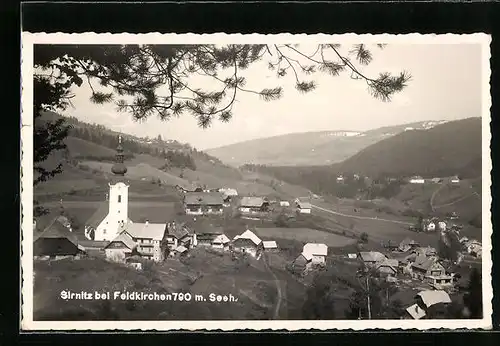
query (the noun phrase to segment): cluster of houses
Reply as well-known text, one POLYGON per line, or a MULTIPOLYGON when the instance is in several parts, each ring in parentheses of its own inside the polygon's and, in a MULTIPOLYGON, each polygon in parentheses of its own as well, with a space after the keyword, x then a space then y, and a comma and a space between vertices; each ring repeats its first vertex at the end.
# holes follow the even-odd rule
POLYGON ((402 317, 405 319, 412 319, 417 320, 424 319, 429 317, 436 318, 440 311, 443 312, 447 305, 451 303, 452 301, 449 295, 446 291, 440 290, 425 290, 419 292, 415 297, 415 303, 411 305, 405 309, 406 314, 402 317), (428 315, 433 314, 430 316, 428 315))
POLYGON ((458 176, 454 176, 447 178, 442 178, 438 177, 427 179, 422 178, 424 177, 418 176, 412 176, 406 181, 411 184, 422 184, 429 183, 440 184, 444 182, 448 182, 452 185, 457 185, 461 182, 458 176))
POLYGON ((396 282, 399 276, 403 275, 407 277, 429 285, 431 287, 438 290, 452 288, 454 284, 454 274, 447 271, 437 255, 436 249, 429 247, 421 247, 418 243, 413 240, 406 238, 398 245, 397 252, 393 252, 393 258, 389 258, 383 253, 374 251, 364 252, 360 252, 357 256, 367 267, 372 269, 377 272, 380 276, 385 278, 389 281, 396 282))
POLYGON ((468 254, 477 258, 481 258, 482 256, 482 243, 479 241, 472 239, 468 239, 467 237, 463 237, 459 240, 463 248, 464 252, 468 254))

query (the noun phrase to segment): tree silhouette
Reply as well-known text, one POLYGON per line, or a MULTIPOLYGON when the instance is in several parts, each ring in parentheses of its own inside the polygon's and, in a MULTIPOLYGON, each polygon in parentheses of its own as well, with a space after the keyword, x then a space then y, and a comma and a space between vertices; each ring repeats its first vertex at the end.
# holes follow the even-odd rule
POLYGON ((478 319, 483 318, 482 299, 482 281, 481 274, 477 268, 474 268, 471 272, 467 289, 467 293, 463 297, 464 304, 470 312, 469 318, 478 319))
MULTIPOLYGON (((233 107, 238 93, 252 93, 266 101, 276 100, 283 95, 283 88, 279 86, 269 86, 259 90, 246 89, 246 79, 240 72, 259 61, 265 60, 269 69, 275 72, 278 78, 291 74, 298 92, 303 93, 313 91, 318 85, 311 77, 318 72, 337 76, 343 73, 350 73, 353 79, 364 81, 373 96, 383 101, 390 101, 393 95, 403 90, 411 77, 406 71, 394 76, 384 71, 374 78, 362 73, 361 67, 369 64, 374 56, 366 44, 357 44, 349 49, 337 44, 318 44, 313 52, 307 52, 297 45, 288 44, 258 45, 217 45, 34 45, 34 107, 35 121, 46 110, 64 110, 70 105, 74 86, 80 87, 86 81, 92 92, 91 101, 98 104, 115 101, 118 111, 129 112, 137 122, 156 115, 163 121, 189 112, 196 117, 199 127, 208 127, 215 118, 225 122, 231 120, 233 107), (210 81, 211 90, 204 90, 193 82, 196 77, 210 81)), ((39 124, 35 132, 35 163, 42 181, 60 172, 61 167, 48 171, 42 169, 38 163, 43 162, 52 151, 65 148, 64 139, 68 131, 61 120, 51 123, 39 124)), ((379 49, 385 44, 378 44, 379 49)))

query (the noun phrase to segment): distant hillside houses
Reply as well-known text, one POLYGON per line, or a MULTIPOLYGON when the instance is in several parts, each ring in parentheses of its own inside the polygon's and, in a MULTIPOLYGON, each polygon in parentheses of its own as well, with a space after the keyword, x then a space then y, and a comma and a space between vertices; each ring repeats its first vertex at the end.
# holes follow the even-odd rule
POLYGON ((408 181, 409 183, 414 184, 423 184, 425 183, 425 179, 423 177, 419 176, 415 176, 411 177, 408 181))
POLYGON ((224 208, 224 201, 223 197, 220 193, 216 192, 191 192, 185 194, 184 199, 184 203, 185 211, 187 215, 206 215, 213 214, 218 215, 223 214, 224 208))
POLYGON ((232 251, 239 253, 249 254, 251 256, 255 258, 260 258, 261 254, 264 249, 262 240, 250 230, 247 230, 241 234, 234 237, 231 246, 232 251))
POLYGON ((328 247, 326 244, 318 243, 308 243, 305 244, 301 253, 292 263, 292 270, 298 274, 302 274, 312 269, 316 266, 324 266, 326 263, 326 257, 328 253, 328 247))
POLYGON ((267 213, 270 209, 270 204, 267 198, 261 197, 256 197, 246 196, 241 199, 238 208, 239 212, 243 215, 249 215, 263 213, 267 213))
POLYGON ((311 214, 312 206, 312 205, 309 198, 300 197, 295 200, 296 207, 298 212, 302 214, 311 214))

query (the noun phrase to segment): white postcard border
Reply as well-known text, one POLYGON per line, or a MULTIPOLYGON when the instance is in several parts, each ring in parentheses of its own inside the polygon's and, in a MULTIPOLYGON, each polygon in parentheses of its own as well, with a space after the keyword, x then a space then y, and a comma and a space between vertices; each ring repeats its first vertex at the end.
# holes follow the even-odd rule
POLYGON ((21 73, 22 103, 21 130, 21 281, 22 304, 21 309, 21 331, 68 330, 88 331, 139 330, 165 331, 184 330, 224 330, 319 330, 416 329, 420 330, 437 329, 491 329, 492 302, 493 294, 491 282, 491 237, 492 233, 491 212, 491 164, 490 145, 491 138, 490 125, 491 118, 490 111, 491 104, 490 87, 490 50, 491 36, 482 33, 470 34, 456 34, 430 35, 416 34, 394 35, 348 34, 334 35, 280 34, 272 35, 250 34, 164 34, 156 33, 140 34, 84 33, 80 34, 56 33, 35 33, 23 32, 21 38, 22 50, 21 73), (317 320, 213 321, 33 321, 33 314, 33 150, 33 44, 210 44, 234 43, 261 44, 265 43, 316 43, 320 42, 351 43, 446 44, 482 44, 482 50, 482 136, 482 240, 483 244, 482 265, 483 291, 483 308, 484 318, 476 320, 353 320, 317 320))

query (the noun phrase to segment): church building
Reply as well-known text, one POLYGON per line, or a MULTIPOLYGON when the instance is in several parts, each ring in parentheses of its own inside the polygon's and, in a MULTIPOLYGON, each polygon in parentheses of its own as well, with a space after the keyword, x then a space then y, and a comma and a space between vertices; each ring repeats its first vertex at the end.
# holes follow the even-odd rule
POLYGON ((127 171, 127 168, 124 164, 123 148, 121 144, 121 137, 120 135, 116 157, 116 161, 111 170, 114 175, 113 179, 109 184, 108 213, 95 229, 86 228, 86 235, 91 232, 94 232, 93 236, 93 240, 100 241, 111 241, 119 235, 122 231, 126 229, 128 224, 132 222, 128 217, 128 190, 129 186, 124 176, 127 171))

